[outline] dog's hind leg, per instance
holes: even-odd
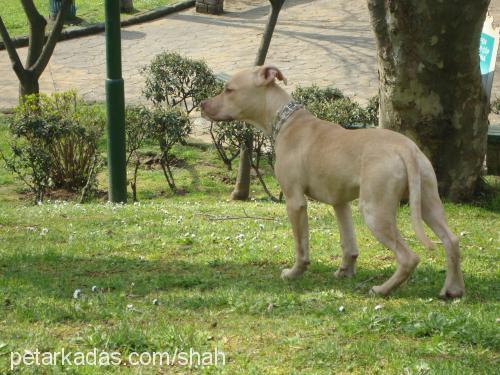
[[[286,194],[286,201],[288,217],[292,226],[295,244],[296,257],[296,261],[294,265],[291,269],[284,269],[281,274],[282,279],[293,279],[302,275],[306,270],[309,263],[309,236],[307,212],[307,202],[305,196],[302,194],[295,194],[291,196]]]
[[[374,293],[386,296],[394,289],[406,281],[418,264],[419,258],[406,244],[402,238],[396,226],[396,221],[395,217],[397,206],[397,201],[392,202],[387,202],[387,199],[380,199],[376,202],[368,202],[360,200],[360,205],[366,223],[374,235],[380,242],[393,251],[396,257],[397,264],[397,268],[394,274],[383,284],[372,288]]]
[[[432,174],[423,180],[422,203],[422,217],[426,223],[441,240],[446,251],[447,267],[446,279],[443,287],[440,293],[440,297],[445,298],[452,298],[461,297],[464,293],[464,284],[462,272],[460,266],[460,254],[458,238],[449,229],[442,204],[438,194],[436,178]]]
[[[359,253],[356,242],[352,220],[352,216],[350,202],[334,205],[334,208],[340,233],[341,246],[343,255],[341,264],[339,268],[335,273],[335,277],[349,277],[355,275],[355,264]]]

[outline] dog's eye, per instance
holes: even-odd
[[[227,87],[225,87],[225,91],[226,93],[230,93],[234,91],[234,89]]]

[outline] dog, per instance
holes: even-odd
[[[419,256],[412,251],[403,239],[396,226],[396,213],[401,200],[409,196],[412,226],[419,241],[427,248],[433,248],[434,244],[425,234],[422,219],[439,238],[444,246],[447,260],[447,271],[444,285],[440,292],[441,298],[455,298],[464,295],[464,283],[460,263],[459,240],[448,227],[443,206],[438,193],[436,175],[429,160],[413,141],[401,134],[385,129],[378,128],[347,130],[338,125],[316,118],[292,98],[276,81],[287,82],[282,72],[276,66],[266,65],[237,73],[228,80],[223,91],[218,95],[204,101],[200,104],[202,117],[214,121],[244,121],[256,127],[273,138],[276,153],[275,174],[285,197],[288,216],[293,230],[296,260],[292,268],[282,270],[282,279],[296,279],[305,272],[309,264],[309,239],[306,197],[332,205],[338,222],[343,255],[340,267],[335,273],[335,277],[352,277],[355,273],[355,265],[359,254],[353,227],[350,202],[359,197],[359,208],[365,222],[378,241],[394,252],[397,263],[397,270],[387,281],[370,289],[372,293],[385,296],[407,280],[419,262]]]

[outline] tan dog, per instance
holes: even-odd
[[[341,264],[335,275],[339,277],[352,276],[355,272],[355,264],[358,254],[352,222],[350,202],[359,197],[359,206],[366,223],[377,239],[394,252],[398,264],[396,272],[384,284],[371,288],[374,293],[386,295],[408,278],[419,262],[419,258],[406,244],[396,226],[396,212],[401,199],[409,194],[412,224],[417,237],[429,249],[434,245],[425,235],[422,222],[422,218],[442,241],[446,251],[448,269],[445,282],[440,294],[443,297],[461,297],[464,292],[464,284],[461,270],[458,238],[448,228],[442,204],[438,194],[436,176],[429,160],[410,139],[398,133],[383,129],[347,130],[338,125],[318,119],[299,106],[293,104],[291,97],[275,81],[285,81],[283,74],[274,66],[265,66],[240,72],[228,81],[223,92],[201,104],[203,116],[215,121],[230,120],[242,120],[254,125],[266,134],[275,136],[276,158],[275,173],[286,199],[287,212],[293,229],[296,253],[296,262],[292,268],[283,270],[282,275],[283,279],[293,279],[303,274],[309,264],[307,204],[306,196],[333,206],[339,225],[343,256]],[[292,102],[289,110],[283,109]]]

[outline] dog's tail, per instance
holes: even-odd
[[[414,148],[409,148],[400,153],[400,154],[405,164],[407,172],[408,178],[409,199],[411,216],[412,226],[417,237],[426,248],[430,249],[434,248],[434,243],[429,239],[425,233],[422,221],[421,208],[421,177],[415,150]]]

